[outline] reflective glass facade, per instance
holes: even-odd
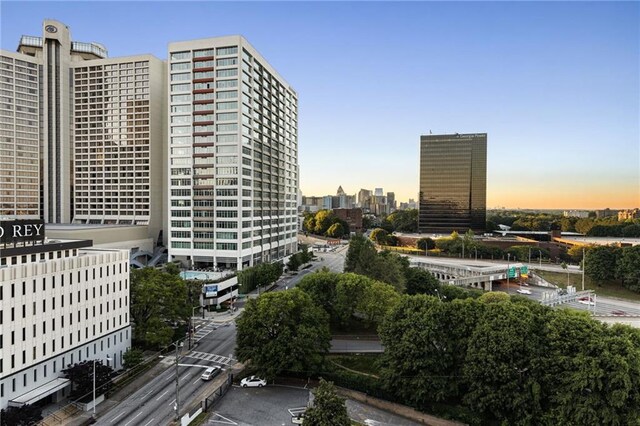
[[[486,228],[486,173],[487,139],[486,133],[476,134],[422,135],[420,143],[420,182],[419,231],[425,233],[449,233],[455,230],[461,233],[470,229],[480,232]]]

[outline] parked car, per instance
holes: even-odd
[[[529,290],[527,289],[519,289],[518,288],[517,293],[528,295],[530,295],[533,293]]]
[[[266,380],[260,378],[255,376],[251,376],[241,380],[240,385],[243,387],[262,387],[266,385]]]
[[[221,371],[220,367],[215,366],[213,367],[207,368],[203,374],[201,375],[201,379],[206,381],[210,380],[219,374]]]

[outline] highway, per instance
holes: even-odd
[[[236,334],[235,325],[232,320],[224,324],[201,319],[202,325],[197,332],[194,340],[199,342],[189,353],[186,347],[182,348],[182,354],[179,358],[179,399],[181,407],[181,415],[186,413],[185,408],[195,401],[201,400],[211,392],[215,391],[215,385],[224,376],[224,372],[213,380],[206,382],[199,378],[207,367],[219,365],[224,371],[235,362],[232,358],[236,343]],[[166,356],[162,361],[168,368],[114,408],[98,419],[96,425],[149,426],[170,423],[175,417],[174,405],[176,398],[175,392],[176,382],[175,356]]]

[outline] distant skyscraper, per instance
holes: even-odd
[[[420,167],[419,232],[448,233],[453,231],[464,232],[470,229],[480,232],[486,228],[486,177],[487,134],[422,135],[420,143]]]
[[[218,267],[235,269],[283,258],[297,250],[298,143],[297,138],[297,93],[241,35],[169,43],[169,154],[167,190],[170,207],[169,257],[202,267]]]
[[[375,188],[374,193],[374,194],[376,197],[380,197],[384,196],[383,189],[384,188]]]

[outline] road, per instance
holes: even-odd
[[[186,352],[187,348],[182,348],[183,354],[179,359],[179,397],[181,408],[181,415],[185,414],[185,408],[198,399],[203,399],[203,393],[207,394],[214,391],[217,380],[206,382],[199,378],[207,367],[218,365],[225,370],[236,361],[231,358],[236,344],[236,334],[235,325],[232,320],[224,325],[206,320],[198,330],[194,340],[199,342],[190,352]],[[174,412],[176,379],[175,372],[175,356],[168,356],[161,361],[167,365],[167,369],[114,408],[99,418],[96,424],[106,426],[150,426],[170,423],[176,417]],[[215,378],[219,379],[224,373]]]
[[[606,297],[596,296],[595,316],[614,316],[618,317],[633,316],[640,316],[640,304],[636,302],[608,298]],[[528,286],[521,286],[516,283],[510,283],[508,289],[505,283],[496,283],[493,287],[493,291],[502,291],[514,295],[523,296],[538,301],[542,300],[544,292],[553,292],[554,290],[546,287]],[[576,301],[563,304],[559,307],[569,307],[574,309],[583,310],[594,311],[593,306]],[[520,294],[516,291],[520,289],[527,289],[533,293],[530,295]]]
[[[344,270],[344,265],[346,254],[348,249],[348,245],[337,246],[335,251],[322,252],[318,251],[314,252],[315,260],[311,262],[311,267],[297,271],[295,275],[292,275],[287,273],[277,282],[277,286],[273,291],[278,291],[293,288],[307,275],[317,271],[325,267],[329,269],[330,271],[342,273]]]

